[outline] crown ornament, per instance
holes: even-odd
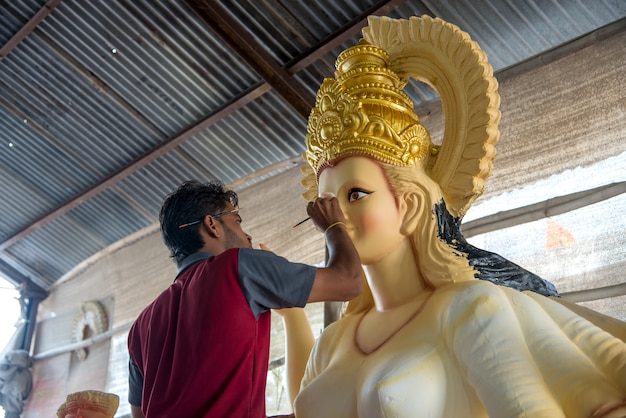
[[[483,193],[485,182],[492,172],[492,164],[496,154],[495,146],[499,138],[498,124],[500,119],[498,85],[485,53],[470,35],[451,23],[424,15],[403,19],[374,16],[368,16],[368,26],[363,29],[363,40],[340,54],[336,62],[335,79],[325,79],[320,88],[307,127],[305,158],[309,164],[302,166],[304,198],[310,202],[317,197],[319,174],[323,169],[350,155],[364,155],[395,166],[412,166],[422,170],[440,186],[447,208],[453,216],[461,219],[472,204]],[[436,146],[414,112],[413,102],[402,90],[410,78],[431,85],[439,94],[445,119],[444,134]]]
[[[413,102],[402,89],[407,82],[389,69],[389,56],[383,49],[367,43],[362,39],[359,44],[344,51],[337,57],[335,79],[328,78],[324,80],[317,93],[316,104],[309,117],[307,129],[305,158],[318,176],[323,168],[349,155],[364,155],[392,165],[408,166],[422,160],[436,149],[431,140],[428,132],[421,124],[413,108]]]

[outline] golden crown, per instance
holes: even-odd
[[[309,117],[307,129],[305,157],[317,176],[324,167],[349,155],[366,155],[386,163],[403,166],[412,165],[436,150],[426,129],[421,125],[418,117],[414,111],[412,99],[401,90],[407,83],[390,69],[390,59],[388,54],[381,48],[368,44],[362,40],[357,45],[347,49],[338,56],[336,63],[336,79],[326,78],[317,93],[316,104]]]
[[[310,202],[318,195],[318,176],[323,167],[352,154],[369,156],[393,165],[410,166],[418,162],[424,170],[441,188],[448,210],[460,220],[483,190],[486,179],[491,175],[496,143],[499,137],[498,123],[500,119],[498,85],[486,55],[467,33],[451,23],[427,16],[398,19],[376,16],[368,16],[368,26],[363,29],[363,39],[358,45],[343,52],[337,59],[335,78],[325,80],[319,90],[315,107],[311,113],[307,130],[305,159],[310,163],[302,167],[303,177],[302,184],[307,190],[302,196]],[[434,88],[440,96],[445,125],[441,145],[433,145],[427,131],[420,123],[410,99],[402,90],[409,76]]]

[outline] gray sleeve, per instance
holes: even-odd
[[[300,263],[294,263],[269,251],[241,248],[239,252],[239,275],[240,283],[249,305],[256,317],[267,310],[294,307],[304,307],[308,300],[316,273],[316,267]]]
[[[128,400],[131,405],[137,406],[141,406],[142,399],[143,381],[143,377],[138,367],[131,356],[129,359],[129,395]]]

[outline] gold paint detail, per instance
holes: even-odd
[[[427,156],[432,144],[428,132],[421,124],[413,109],[413,102],[401,89],[406,83],[387,68],[389,59],[385,51],[380,48],[365,44],[361,41],[358,45],[345,50],[338,58],[336,64],[336,79],[325,79],[317,93],[316,104],[309,118],[306,141],[307,146],[306,159],[318,175],[324,166],[349,155],[368,155],[382,162],[397,165],[411,165]]]
[[[482,194],[486,180],[492,174],[492,162],[495,157],[495,145],[499,138],[498,124],[500,119],[498,85],[486,55],[467,33],[456,26],[440,19],[427,16],[398,19],[370,16],[359,45],[344,50],[337,59],[335,79],[325,79],[317,94],[316,105],[310,115],[307,129],[305,158],[311,167],[303,169],[304,179],[302,183],[307,190],[303,195],[308,201],[317,197],[317,178],[324,167],[350,155],[365,155],[390,164],[405,166],[422,164],[428,175],[440,185],[448,209],[454,216],[462,217],[476,199]],[[445,121],[445,128],[442,144],[438,146],[432,143],[428,132],[420,123],[411,100],[402,89],[410,77],[432,86],[440,94]]]

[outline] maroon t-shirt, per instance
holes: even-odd
[[[244,249],[233,249],[194,263],[181,273],[170,287],[141,313],[129,333],[129,350],[131,358],[142,377],[141,404],[145,417],[243,417],[258,418],[265,417],[265,389],[269,358],[270,308],[304,306],[310,292],[315,271],[313,267],[292,263],[267,251]],[[240,272],[239,259],[240,251],[243,264]],[[131,371],[131,398],[133,391],[133,377]]]

